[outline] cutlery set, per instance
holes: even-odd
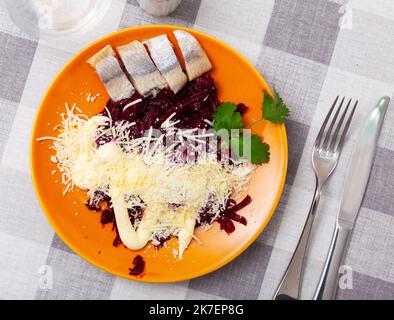
[[[377,143],[386,111],[391,99],[383,96],[369,114],[361,131],[352,154],[344,184],[340,205],[330,246],[321,276],[313,300],[320,300],[335,299],[339,269],[342,263],[344,254],[359,211],[375,156]],[[312,165],[315,173],[316,181],[315,193],[312,202],[302,233],[294,253],[273,299],[278,300],[300,299],[302,280],[309,243],[309,236],[311,232],[322,189],[326,182],[337,166],[346,135],[357,107],[358,101],[353,102],[351,98],[346,102],[344,96],[341,100],[337,95],[325,119],[317,136],[312,153]]]

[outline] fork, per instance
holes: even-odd
[[[336,167],[338,162],[345,138],[358,103],[358,101],[355,102],[349,115],[345,121],[352,99],[347,102],[345,110],[341,113],[342,106],[344,105],[345,97],[343,97],[337,107],[339,96],[337,96],[334,101],[320,129],[315,142],[312,154],[312,165],[314,170],[316,185],[313,200],[300,238],[292,258],[279,286],[274,296],[273,300],[286,300],[299,299],[301,292],[301,286],[306,253],[308,248],[309,237],[323,186]],[[331,116],[336,108],[336,110],[332,118]]]

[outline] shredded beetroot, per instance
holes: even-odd
[[[229,198],[228,200],[227,198],[226,204],[226,208],[230,207],[234,207],[232,206],[236,205],[236,201],[233,199]]]
[[[129,274],[135,276],[140,275],[144,270],[145,266],[145,262],[142,257],[143,256],[137,255],[133,260],[133,267],[131,268],[129,268]]]
[[[118,229],[116,225],[116,221],[114,218],[113,223],[112,231],[113,229],[116,233],[116,236],[112,243],[114,247],[116,247],[120,244],[122,243],[119,233]]]
[[[130,221],[134,227],[135,222],[141,221],[141,220],[143,216],[143,209],[139,206],[137,206],[130,209],[128,209],[128,212]]]
[[[201,225],[207,225],[211,224],[215,214],[213,211],[212,207],[214,200],[215,200],[213,195],[211,194],[209,194],[207,202],[204,207],[201,208],[199,212],[199,218],[196,224],[197,227]]]
[[[242,224],[246,226],[247,225],[247,221],[245,217],[238,214],[234,212],[232,212],[232,213],[228,215],[228,219],[229,218],[232,220]]]
[[[97,203],[98,204],[92,203],[90,203],[89,199],[85,204],[85,205],[89,210],[94,211],[100,211],[101,209],[100,205]]]
[[[114,122],[127,121],[137,123],[129,129],[131,138],[136,138],[140,137],[151,127],[159,129],[161,124],[172,114],[176,112],[173,121],[179,120],[180,122],[175,126],[179,128],[208,128],[209,126],[204,120],[212,120],[213,114],[219,103],[217,96],[217,90],[213,78],[208,73],[190,82],[179,92],[176,95],[168,89],[163,89],[154,97],[152,96],[144,98],[137,93],[130,98],[116,102],[109,100],[106,106]],[[109,142],[110,138],[106,137],[101,137],[96,142],[97,144]],[[125,108],[129,103],[142,99],[143,100],[129,107]],[[101,114],[108,115],[105,109]]]
[[[220,224],[220,229],[226,231],[227,234],[231,234],[235,230],[235,226],[233,220],[244,225],[247,225],[247,221],[246,218],[236,213],[236,211],[240,210],[246,206],[251,203],[252,199],[248,194],[240,203],[236,204],[234,200],[229,199],[226,204],[226,209],[222,211],[216,221]]]
[[[89,210],[96,211],[100,211],[101,209],[101,204],[104,202],[110,202],[110,197],[103,192],[101,191],[95,191],[93,196],[94,202],[90,201],[93,199],[88,200],[85,204],[89,209]]]
[[[114,247],[118,247],[122,242],[121,240],[118,232],[116,228],[116,236],[114,240],[113,241],[113,245]]]
[[[235,231],[235,226],[231,219],[227,217],[223,216],[219,216],[217,220],[220,226],[220,229],[226,231],[227,234],[230,234]]]
[[[249,204],[252,200],[248,194],[241,202],[237,204],[233,199],[228,199],[225,206],[224,210],[220,212],[219,216],[216,220],[220,225],[220,229],[226,231],[227,234],[231,234],[235,230],[235,226],[233,220],[244,225],[247,225],[247,219],[235,212],[243,208]],[[206,204],[199,212],[199,218],[196,224],[196,227],[203,225],[207,225],[212,223],[215,215],[212,209],[213,197],[214,196],[210,195]]]
[[[166,242],[166,241],[170,239],[170,236],[166,237],[158,235],[157,236],[156,234],[155,239],[159,244],[154,245],[156,251],[160,249],[162,247],[163,247]]]
[[[247,112],[248,108],[245,104],[241,103],[240,102],[237,106],[236,112],[237,111],[241,113],[241,115],[243,115]]]
[[[250,196],[248,194],[240,203],[233,205],[227,208],[223,211],[222,210],[221,215],[228,216],[232,213],[236,212],[242,209],[252,202],[252,200]]]
[[[101,213],[101,216],[100,221],[102,225],[107,224],[113,222],[115,218],[114,214],[113,209],[107,208],[108,209],[104,209]]]

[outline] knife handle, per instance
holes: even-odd
[[[341,264],[343,260],[343,256],[347,245],[351,229],[341,226],[337,224],[334,232],[328,254],[323,270],[317,289],[314,296],[314,300],[330,300],[335,299],[336,292],[338,280],[338,275]]]

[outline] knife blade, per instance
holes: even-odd
[[[369,114],[362,128],[351,157],[347,175],[346,175],[340,203],[340,208],[337,215],[335,229],[332,238],[330,247],[323,270],[314,298],[318,300],[323,299],[334,299],[335,297],[338,280],[338,273],[343,259],[343,255],[348,243],[349,237],[353,229],[364,195],[374,160],[378,140],[386,112],[390,102],[390,97],[382,97],[374,108]]]
[[[337,221],[340,226],[353,228],[364,194],[366,188],[376,152],[377,144],[386,111],[390,101],[390,97],[382,97],[379,101],[366,120],[359,136],[354,150],[351,157],[347,175],[345,179]]]

